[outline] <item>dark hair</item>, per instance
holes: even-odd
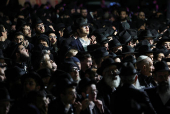
[[[83,61],[87,58],[93,57],[89,54],[91,53],[85,52],[82,53],[77,55],[77,58],[81,61]]]
[[[21,32],[16,32],[14,36],[14,38],[15,38],[20,35],[22,35],[25,40],[25,37],[23,33]]]
[[[0,36],[2,36],[2,32],[4,32],[4,25],[0,24]]]

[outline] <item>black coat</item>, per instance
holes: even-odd
[[[74,114],[74,110],[72,104],[71,106],[68,112],[69,113],[66,113],[65,106],[61,100],[59,99],[56,100],[49,104],[48,113],[49,114]]]
[[[110,108],[112,113],[115,114],[142,114],[143,111],[144,113],[145,114],[156,114],[156,113],[151,103],[150,102],[149,98],[145,92],[141,90],[136,89],[133,85],[126,84],[119,88],[112,94],[111,99],[111,103]]]
[[[103,78],[97,85],[97,88],[99,92],[98,95],[98,99],[100,99],[103,103],[105,106],[109,108],[110,104],[110,97],[113,92],[111,87],[109,87],[105,82]]]
[[[157,113],[158,114],[169,114],[170,112],[170,98],[168,101],[165,105],[163,104],[161,99],[157,91],[157,87],[153,87],[155,88],[151,88],[145,89],[145,90],[148,95],[153,106]]]

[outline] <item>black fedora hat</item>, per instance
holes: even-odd
[[[63,45],[59,50],[58,52],[59,56],[65,57],[68,52],[72,49],[79,51],[77,49],[68,45]]]
[[[9,68],[5,71],[5,76],[6,74],[7,81],[12,82],[13,82],[19,79],[25,74],[26,74],[26,72],[17,66],[13,66],[15,67]]]
[[[163,46],[161,45],[165,42],[170,42],[170,38],[166,36],[163,36],[156,45],[156,47],[160,48],[158,47]]]
[[[132,55],[130,55],[126,57],[122,60],[122,63],[128,62],[132,62],[130,63],[134,64],[136,63],[136,60],[134,56]]]
[[[56,26],[55,30],[58,31],[63,28],[65,28],[65,24],[63,23],[58,23]]]
[[[119,33],[119,41],[122,43],[120,44],[125,44],[131,41],[132,39],[131,35],[125,30],[126,31],[123,31]]]
[[[138,72],[135,68],[133,64],[130,62],[127,62],[123,63],[122,67],[120,69],[120,76],[129,76],[135,74],[139,73]]]
[[[136,45],[135,50],[137,50],[138,51],[140,46],[145,45],[151,46],[151,45],[148,40],[147,41],[146,39],[141,41]]]
[[[25,74],[21,77],[21,81],[23,85],[25,80],[25,79],[30,78],[32,78],[37,82],[38,86],[39,84],[41,88],[39,89],[42,90],[44,89],[44,85],[42,80],[38,73],[34,72],[30,72],[26,74]]]
[[[92,80],[87,77],[83,78],[79,83],[79,92],[81,93],[84,89],[85,88],[90,85],[92,84],[96,84],[96,81],[94,80]]]
[[[96,59],[97,58],[106,57],[104,56],[109,56],[109,52],[107,51],[105,47],[99,47],[101,48],[97,48],[93,53],[93,57]]]
[[[168,66],[166,62],[164,61],[159,61],[161,62],[157,62],[154,66],[155,68],[154,72],[161,72],[166,71],[170,71]]]
[[[112,65],[116,65],[118,68],[120,65],[121,64],[116,62],[111,58],[107,58],[109,59],[105,59],[101,64],[101,67],[97,69],[97,73],[100,75],[102,75],[104,69]],[[119,74],[118,72],[117,74]]]
[[[58,93],[62,93],[64,91],[68,88],[70,87],[74,87],[75,86],[76,88],[77,84],[77,83],[74,82],[69,80],[70,79],[65,78],[63,79],[61,79],[58,84],[58,88],[57,86],[58,90]]]
[[[18,17],[16,27],[16,31],[20,31],[22,28],[23,27],[26,25],[27,25],[31,26],[26,22],[26,20],[19,18]]]
[[[39,41],[42,40],[47,42],[48,46],[50,46],[49,36],[48,38],[48,36],[44,34],[40,34],[40,35],[37,40]]]
[[[109,49],[116,48],[114,47],[122,46],[122,45],[118,40],[114,38],[115,39],[111,40],[108,44],[109,44]]]
[[[141,45],[143,46],[140,46],[138,50],[139,54],[144,55],[147,53],[153,53],[155,52],[151,50],[150,46],[146,45]]]
[[[51,77],[52,74],[50,69],[48,68],[44,68],[42,69],[37,71],[37,72],[40,76],[41,78],[50,77]]]
[[[134,54],[139,52],[135,52],[135,49],[130,46],[125,45],[124,47],[123,45],[122,52],[123,56],[125,54]]]
[[[142,30],[140,39],[142,40],[149,37],[150,38],[156,38],[156,36],[153,36],[150,30],[148,29],[147,29],[143,31]]]
[[[107,37],[102,34],[101,34],[97,36],[96,39],[97,43],[102,44],[108,43],[110,41],[108,40],[110,39],[106,38]]]
[[[112,52],[109,53],[110,58],[114,58],[112,59],[123,57],[120,55],[118,55]]]
[[[88,24],[86,20],[82,18],[77,18],[79,19],[76,19],[75,23],[74,23],[76,27],[76,28],[89,25],[89,22]]]
[[[126,31],[131,35],[132,39],[138,39],[137,32],[137,30],[133,29],[127,29]]]
[[[10,98],[10,95],[7,89],[5,88],[0,88],[0,94],[1,92],[0,97],[0,102],[9,101],[14,101],[14,100]]]
[[[94,50],[98,49],[96,48],[102,47],[98,44],[90,44],[92,45],[88,45],[87,48],[88,52],[92,54],[93,55]]]
[[[9,58],[4,57],[3,51],[0,49],[0,59],[5,59],[9,60]]]

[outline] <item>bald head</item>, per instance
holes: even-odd
[[[141,74],[148,76],[152,76],[152,73],[154,69],[153,64],[153,62],[150,57],[142,55],[143,56],[140,56],[138,57],[136,65],[137,65],[137,70],[138,68],[141,72]]]

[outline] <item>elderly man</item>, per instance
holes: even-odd
[[[131,114],[143,114],[141,113],[150,114],[156,114],[156,113],[153,108],[153,107],[150,102],[148,97],[144,91],[136,89],[134,86],[138,78],[138,74],[137,76],[138,71],[135,69],[134,65],[130,62],[124,62],[120,71],[120,75],[123,86],[120,87],[112,94],[111,99],[111,109],[113,114],[126,114],[124,113]]]
[[[138,71],[139,69],[140,71],[139,78],[139,82],[142,88],[153,87],[156,85],[152,77],[152,73],[154,69],[153,62],[150,57],[143,55],[139,56],[137,59],[137,63],[136,63]]]
[[[153,88],[145,89],[145,90],[147,93],[153,106],[157,113],[158,114],[166,114],[170,113],[170,99],[169,101],[170,95],[170,73],[169,73],[170,71],[166,62],[164,61],[159,61],[161,62],[157,62],[155,65],[154,78],[157,82],[158,86]]]
[[[108,107],[110,106],[110,97],[111,95],[116,89],[119,85],[120,83],[120,78],[118,74],[119,74],[118,65],[121,63],[116,63],[113,59],[109,58],[107,59],[106,59],[101,63],[101,67],[97,69],[97,72],[98,74],[103,76],[103,79],[97,84],[97,88],[99,92],[98,96],[101,101],[102,99],[103,104]]]

